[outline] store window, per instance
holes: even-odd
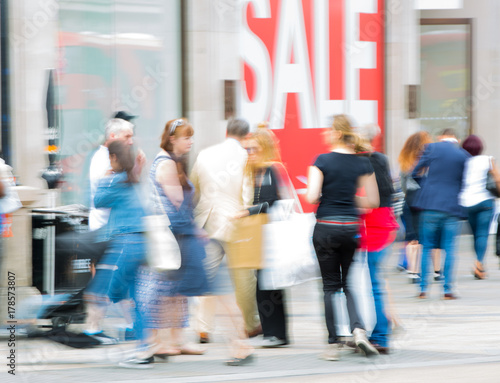
[[[159,149],[159,138],[166,121],[182,115],[181,30],[181,0],[126,0],[78,1],[60,0],[59,5],[59,63],[57,69],[57,92],[61,143],[60,147],[64,178],[62,186],[62,199],[64,204],[81,203],[88,205],[88,169],[92,153],[104,140],[104,129],[106,122],[115,111],[122,110],[138,116],[136,120],[135,142],[145,153],[149,161],[153,158]]]
[[[465,137],[473,131],[472,118],[473,112],[471,94],[471,19],[421,19],[420,34],[420,53],[421,75],[420,103],[420,114],[421,128],[435,136],[439,134],[446,128],[454,128],[461,139]]]

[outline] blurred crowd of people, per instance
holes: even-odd
[[[484,145],[477,135],[469,135],[461,144],[452,129],[445,129],[434,144],[428,132],[419,132],[411,135],[405,143],[399,157],[401,186],[405,194],[405,201],[402,218],[406,231],[406,251],[400,262],[400,267],[407,270],[412,281],[420,286],[419,298],[424,299],[428,298],[429,263],[433,263],[434,279],[438,281],[443,280],[443,299],[452,300],[457,298],[454,288],[454,274],[456,238],[461,232],[461,221],[465,219],[469,222],[472,234],[476,259],[473,266],[473,274],[476,279],[486,279],[484,260],[491,224],[495,209],[496,190],[500,187],[500,174],[493,157],[482,154]],[[441,250],[445,253],[444,261],[441,260]]]
[[[202,344],[214,341],[216,311],[222,309],[230,320],[225,329],[230,357],[226,364],[236,366],[254,362],[254,347],[280,347],[290,344],[285,288],[267,290],[262,284],[260,267],[240,267],[233,264],[237,256],[232,243],[235,229],[246,217],[263,218],[283,199],[292,199],[300,212],[300,204],[280,156],[279,141],[264,122],[251,132],[247,121],[236,118],[228,121],[226,140],[200,152],[189,173],[188,158],[195,129],[184,117],[166,122],[159,144],[160,149],[149,169],[145,169],[146,159],[143,152],[134,148],[134,116],[119,111],[106,125],[104,142],[93,155],[89,171],[91,202],[89,227],[95,238],[106,250],[93,267],[93,277],[85,289],[86,317],[83,333],[104,345],[117,344],[117,340],[103,332],[102,323],[110,303],[119,303],[126,325],[124,339],[137,341],[136,356],[119,363],[124,368],[151,368],[156,360],[165,360],[173,354],[201,355],[206,351]],[[381,133],[377,125],[354,128],[348,116],[338,114],[322,136],[331,151],[317,156],[309,168],[306,201],[317,206],[312,242],[323,286],[325,319],[328,346],[320,356],[326,360],[339,360],[341,348],[346,345],[357,349],[367,356],[390,353],[391,331],[397,325],[396,312],[388,305],[384,265],[399,228],[393,205],[396,191],[387,156],[373,150],[372,141]],[[434,258],[434,279],[443,281],[443,300],[457,299],[454,287],[455,246],[462,219],[468,219],[474,238],[474,248],[477,258],[472,268],[476,279],[486,278],[484,260],[495,197],[487,187],[489,177],[500,188],[500,175],[493,158],[482,154],[483,146],[479,137],[471,135],[460,144],[453,130],[446,128],[435,143],[427,132],[418,132],[408,138],[399,154],[400,183],[404,198],[401,220],[404,224],[406,245],[399,266],[406,270],[411,281],[419,284],[418,299],[429,298],[429,268]],[[167,216],[180,250],[182,264],[178,270],[161,271],[148,265],[147,236],[143,218],[151,214]],[[349,282],[355,254],[360,254],[368,269],[375,310],[375,326],[367,331],[360,303]],[[341,291],[345,294],[352,340],[346,342],[338,332],[339,313],[334,296]],[[186,342],[183,330],[189,326],[191,312],[200,343]],[[6,183],[0,183],[0,202],[6,193]],[[146,195],[140,181],[146,178],[148,186]],[[247,340],[262,334],[259,343]],[[195,300],[195,310],[189,309]]]

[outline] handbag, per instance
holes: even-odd
[[[286,220],[274,221],[264,225],[264,245],[263,249],[264,253],[264,267],[259,274],[259,287],[263,290],[276,290],[289,287],[312,280],[321,278],[318,261],[312,242],[312,236],[316,220],[313,213],[292,213]]]
[[[490,157],[490,171],[489,169],[487,173],[486,184],[486,188],[494,197],[498,198],[500,197],[500,193],[497,187],[496,181],[494,176],[493,175],[492,170],[493,166]]]
[[[228,266],[231,268],[238,268],[261,269],[263,264],[262,257],[263,225],[267,223],[268,218],[267,214],[262,213],[248,216],[238,219],[235,224],[232,234],[231,239],[228,243]]]
[[[157,202],[162,208],[163,214],[150,215],[143,217],[143,222],[146,230],[145,234],[146,240],[146,258],[147,262],[150,267],[159,271],[178,270],[181,266],[181,253],[178,242],[171,229],[170,221],[161,202],[157,188],[154,183],[155,195]]]

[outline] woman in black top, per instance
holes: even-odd
[[[279,150],[277,146],[277,140],[273,133],[264,127],[260,127],[248,140],[246,146],[248,153],[248,163],[246,169],[246,176],[254,183],[254,195],[253,206],[242,212],[241,216],[266,213],[280,197],[281,173],[283,166],[279,161]],[[285,306],[284,302],[285,296],[284,290],[261,290],[258,282],[259,270],[257,273],[256,300],[264,338],[259,347],[275,347],[289,344],[288,339]]]
[[[333,126],[325,131],[325,138],[332,149],[329,153],[319,155],[309,170],[306,200],[313,204],[320,203],[316,213],[317,221],[313,235],[313,242],[319,262],[323,283],[326,325],[328,330],[328,348],[322,355],[323,360],[339,360],[339,342],[335,328],[335,311],[333,301],[335,292],[343,290],[346,297],[351,329],[357,346],[367,355],[378,354],[378,352],[369,342],[356,306],[355,298],[350,292],[346,283],[351,263],[358,244],[360,222],[358,208],[376,208],[379,204],[379,196],[375,176],[369,159],[355,155],[355,145],[361,141],[353,131],[346,115],[336,115],[334,119]],[[364,188],[365,197],[361,197],[356,195],[358,188]]]

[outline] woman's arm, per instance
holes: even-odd
[[[364,188],[366,196],[362,197],[356,195],[356,203],[358,207],[366,209],[371,209],[378,208],[380,203],[379,194],[376,178],[374,173],[367,175],[363,175],[358,178],[358,188]]]
[[[318,167],[314,166],[310,166],[308,172],[308,179],[306,197],[306,201],[311,204],[315,204],[319,203],[324,177],[323,173]]]
[[[178,174],[176,164],[173,160],[165,160],[160,163],[157,168],[155,177],[156,181],[160,184],[167,197],[177,209],[180,207],[184,199],[184,196],[182,186],[180,183]]]

